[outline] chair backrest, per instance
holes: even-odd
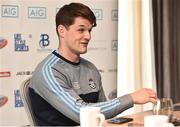
[[[29,95],[29,91],[28,87],[29,89],[29,84],[30,78],[29,78],[23,82],[20,87],[20,92],[21,96],[24,106],[26,112],[30,123],[30,125],[35,126],[37,126],[37,123],[33,112],[31,103]]]

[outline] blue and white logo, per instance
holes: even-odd
[[[50,44],[50,38],[48,34],[41,34],[40,37],[39,46],[40,48],[36,50],[39,52],[52,52],[53,49],[52,48],[48,48]]]
[[[49,35],[47,34],[41,34],[40,36],[41,38],[39,42],[39,44],[41,48],[45,48],[45,47],[49,46],[50,42],[49,39]]]
[[[20,90],[14,90],[15,103],[15,107],[23,107],[23,103],[20,95]]]
[[[96,17],[97,20],[103,20],[103,10],[101,9],[92,9],[93,12]]]
[[[21,36],[21,34],[14,34],[15,47],[15,51],[29,51],[29,46],[26,45],[26,40],[23,40]]]
[[[4,17],[13,18],[17,18],[19,15],[19,7],[16,5],[1,5],[1,16]]]
[[[112,10],[111,15],[113,21],[118,21],[118,10]]]
[[[113,51],[117,51],[118,49],[118,41],[116,40],[112,40],[112,44],[111,42],[112,46],[111,44],[112,50]]]
[[[39,19],[46,19],[46,8],[44,7],[28,7],[28,18]]]

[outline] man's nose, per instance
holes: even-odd
[[[90,40],[91,38],[91,34],[88,30],[87,33],[86,31],[84,37],[86,40]]]

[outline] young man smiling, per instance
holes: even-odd
[[[96,26],[96,18],[90,8],[83,4],[79,3],[71,3],[67,5],[64,5],[58,12],[56,16],[56,30],[58,35],[59,41],[59,45],[58,49],[54,51],[45,58],[36,68],[30,81],[30,96],[37,121],[39,125],[49,126],[53,125],[64,126],[72,126],[79,125],[80,120],[79,117],[80,112],[80,108],[86,106],[93,106],[101,108],[101,112],[105,115],[106,119],[111,118],[117,115],[127,109],[132,107],[135,104],[143,104],[149,102],[155,103],[157,98],[155,93],[150,89],[141,89],[133,93],[129,94],[107,101],[105,96],[101,82],[101,78],[100,74],[94,64],[85,59],[81,58],[80,55],[86,53],[88,44],[91,38],[91,32],[92,28]]]

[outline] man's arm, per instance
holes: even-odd
[[[118,98],[109,101],[94,103],[87,103],[83,101],[80,97],[71,87],[67,85],[67,78],[63,74],[59,73],[57,77],[57,75],[52,75],[55,73],[48,72],[50,73],[46,73],[42,76],[37,77],[35,74],[35,78],[37,79],[32,79],[32,82],[37,85],[35,86],[37,87],[33,88],[36,92],[55,108],[62,113],[71,119],[77,122],[80,122],[79,117],[80,112],[80,108],[86,106],[92,106],[99,107],[101,108],[101,112],[105,115],[106,118],[111,118],[117,115],[123,111],[133,106],[133,102],[131,97],[132,96],[128,95]],[[38,82],[38,86],[33,80],[40,81],[42,82]],[[50,71],[50,69],[46,69],[49,71]],[[41,79],[41,80],[39,79],[40,77]]]

